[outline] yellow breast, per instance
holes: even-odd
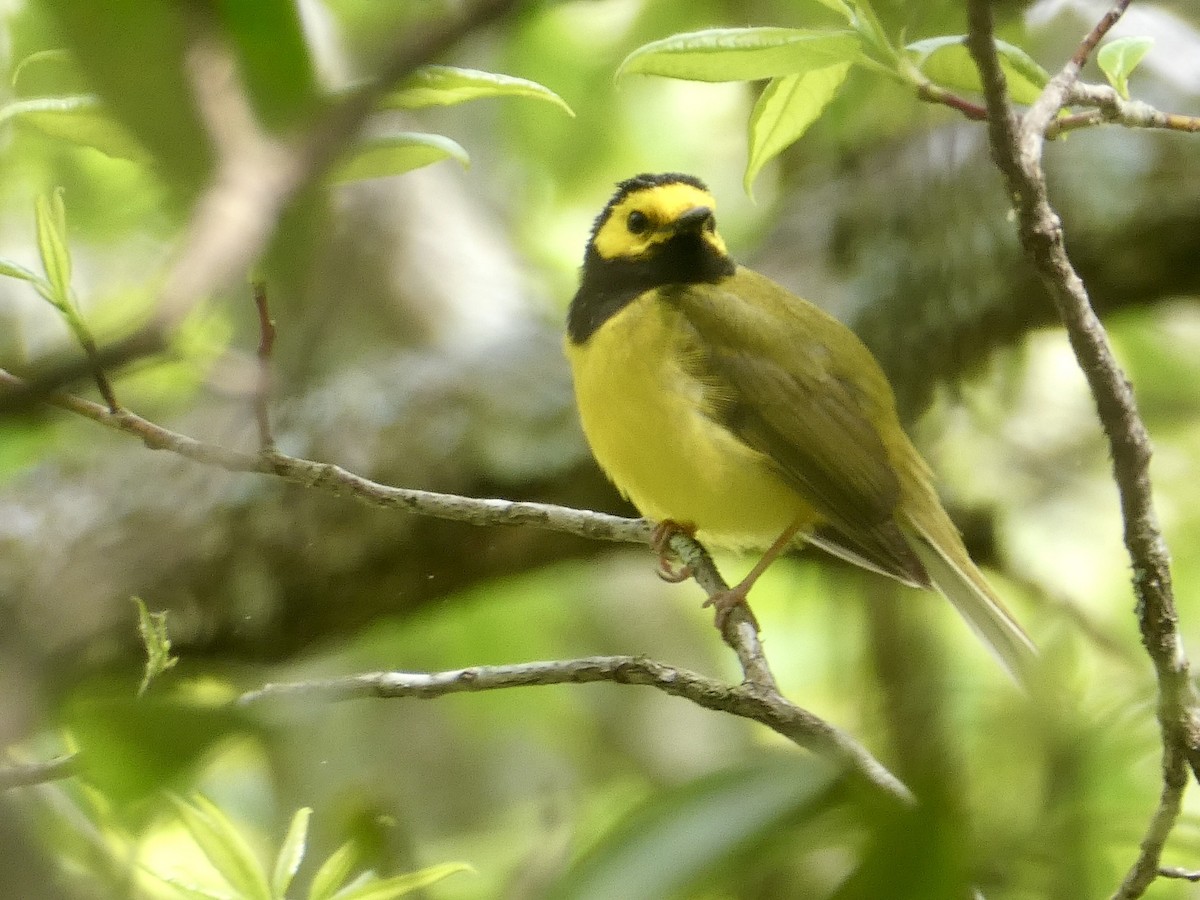
[[[696,526],[701,540],[731,547],[749,548],[769,546],[797,516],[817,517],[810,507],[773,472],[766,457],[748,447],[705,414],[713,405],[712,389],[688,371],[688,352],[678,311],[648,291],[611,318],[581,345],[566,343],[583,428],[597,461],[621,492],[647,517],[656,521],[667,519]]]

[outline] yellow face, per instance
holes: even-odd
[[[706,209],[715,213],[715,201],[711,194],[691,184],[673,182],[634,190],[614,205],[594,237],[593,246],[600,257],[606,259],[643,257],[676,234],[676,223],[691,210]],[[710,216],[700,234],[722,257],[727,255],[725,243],[715,229],[715,220]]]

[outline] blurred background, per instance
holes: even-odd
[[[0,741],[11,765],[82,748],[86,775],[0,795],[0,895],[27,898],[179,897],[168,877],[220,896],[221,880],[165,794],[209,796],[268,867],[297,808],[314,809],[296,898],[334,848],[352,842],[355,870],[390,875],[457,861],[474,867],[423,889],[425,898],[960,898],[973,883],[989,898],[1107,897],[1133,860],[1161,787],[1153,673],[1139,643],[1115,489],[1093,405],[1047,298],[1022,259],[983,128],[859,67],[816,125],[743,192],[747,122],[758,87],[612,76],[628,52],[653,39],[710,26],[839,27],[824,4],[790,0],[577,0],[524,4],[461,41],[437,61],[535,80],[573,109],[518,96],[382,115],[371,127],[448,135],[470,154],[401,175],[310,189],[289,206],[256,266],[277,323],[272,411],[279,448],[396,485],[632,513],[595,468],[576,423],[560,331],[591,222],[619,180],[645,170],[694,172],[715,190],[721,229],[734,255],[846,320],[876,352],[971,550],[1044,653],[1044,678],[1022,693],[942,601],[806,553],[773,566],[752,595],[767,653],[786,696],[858,737],[919,794],[918,811],[898,810],[761,727],[638,687],[581,684],[417,700],[285,703],[230,715],[220,701],[265,683],[384,669],[427,670],[609,653],[641,654],[737,683],[737,662],[717,637],[697,586],[658,582],[650,553],[528,529],[471,527],[382,510],[278,480],[202,467],[47,407],[0,415]],[[34,200],[61,187],[78,304],[102,341],[147,312],[213,162],[184,83],[185,4],[0,0],[0,258],[38,268]],[[1200,647],[1200,145],[1186,135],[1099,128],[1050,144],[1046,164],[1071,251],[1134,385],[1155,444],[1155,501],[1171,548],[1184,643]],[[309,121],[326,95],[371,76],[392,45],[459,4],[330,0],[242,4],[213,0],[214,19],[239,55],[260,118],[282,134]],[[113,382],[127,408],[199,439],[255,450],[252,394],[258,325],[248,283],[209,298],[188,316],[168,354],[124,367]],[[1196,114],[1200,98],[1200,7],[1184,2],[1136,4],[1115,33],[1156,37],[1131,89],[1161,109]],[[60,315],[24,280],[0,277],[0,366],[14,372],[77,350]],[[1004,34],[1053,72],[1107,6],[1087,0],[998,4]],[[876,0],[885,28],[910,40],[965,31],[962,3]],[[143,660],[133,595],[166,617],[178,664],[135,701]],[[1200,820],[1189,802],[1163,862],[1200,869]],[[27,100],[97,96],[99,105],[65,115]],[[1200,897],[1200,886],[1159,881],[1148,897]],[[741,577],[748,559],[720,557],[727,578]]]

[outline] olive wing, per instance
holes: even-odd
[[[837,554],[911,584],[928,585],[928,576],[894,520],[901,487],[876,422],[889,399],[876,394],[891,391],[870,354],[841,323],[762,276],[743,269],[720,285],[694,285],[671,293],[693,335],[695,376],[710,387],[712,417],[749,446],[768,457],[786,482],[819,511],[826,521],[814,542]]]

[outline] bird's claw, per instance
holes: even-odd
[[[694,574],[691,565],[679,565],[677,557],[670,545],[671,538],[676,534],[684,534],[694,537],[695,527],[679,523],[672,520],[664,520],[656,525],[651,535],[650,544],[658,558],[656,573],[663,580],[670,583],[679,583],[687,580]]]

